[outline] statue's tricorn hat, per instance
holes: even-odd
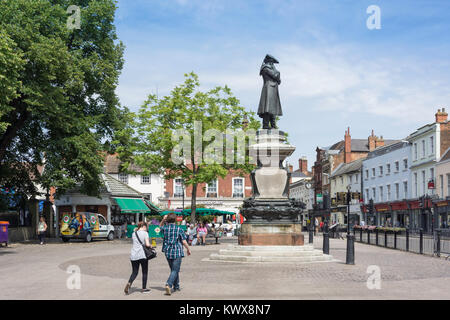
[[[264,60],[264,62],[268,62],[270,61],[274,63],[279,63],[279,62],[276,58],[269,54],[267,54]]]

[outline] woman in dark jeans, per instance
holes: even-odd
[[[131,250],[131,254],[130,258],[132,267],[132,273],[128,282],[124,290],[125,294],[129,294],[129,290],[133,282],[136,278],[138,274],[139,266],[141,266],[142,274],[142,293],[147,293],[151,290],[146,288],[147,283],[148,267],[148,261],[146,258],[145,253],[141,244],[145,244],[146,247],[150,248],[150,244],[147,226],[146,222],[138,222],[137,230],[132,234],[133,245]],[[141,240],[139,241],[137,237]]]

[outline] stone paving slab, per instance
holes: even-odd
[[[236,239],[228,239],[217,245],[196,246],[192,248],[192,255],[183,259],[180,276],[182,290],[169,297],[164,296],[164,285],[169,273],[168,266],[158,243],[158,257],[150,262],[148,287],[153,290],[146,295],[136,291],[141,285],[140,274],[134,283],[132,293],[126,297],[123,293],[123,289],[131,272],[129,257],[131,244],[129,240],[97,241],[90,243],[77,242],[61,243],[52,243],[42,246],[35,244],[13,244],[7,248],[0,248],[0,299],[47,299],[51,300],[66,299],[194,299],[201,300],[224,299],[352,299],[450,299],[450,261],[437,258],[356,243],[355,247],[356,253],[354,266],[345,265],[345,240],[330,239],[330,253],[338,262],[305,264],[293,262],[289,263],[226,263],[203,261],[212,254],[228,248],[230,243],[238,244]],[[381,273],[381,290],[368,290],[366,281],[370,275],[366,269],[372,265],[379,266]],[[77,265],[81,271],[81,289],[69,290],[66,284],[71,275],[67,273],[67,267]],[[316,236],[314,245],[315,249],[321,249],[322,238]]]

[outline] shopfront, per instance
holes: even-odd
[[[376,222],[378,226],[384,226],[391,227],[393,222],[392,217],[392,212],[391,207],[387,204],[377,204],[374,206],[376,212],[377,220]]]
[[[445,229],[449,227],[450,221],[450,217],[449,212],[450,210],[449,201],[445,200],[447,201],[438,201],[434,203],[433,204],[435,219],[435,227],[437,228],[441,228]]]

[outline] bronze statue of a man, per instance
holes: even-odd
[[[280,76],[280,72],[275,68],[274,63],[279,63],[272,55],[267,54],[260,69],[260,74],[263,78],[264,82],[259,104],[258,113],[259,117],[263,118],[263,129],[276,128],[276,117],[282,115],[282,111],[281,106],[278,89],[278,85],[281,83]]]

